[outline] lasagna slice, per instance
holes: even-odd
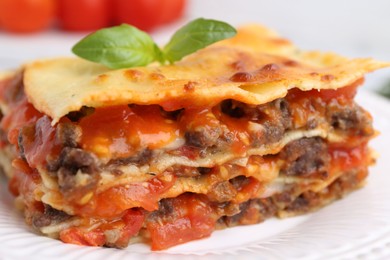
[[[123,248],[140,240],[151,245],[152,250],[160,250],[193,240],[210,236],[213,230],[239,225],[255,224],[274,216],[283,218],[316,210],[362,186],[374,157],[367,144],[375,134],[370,114],[354,102],[354,96],[366,73],[390,65],[369,59],[349,59],[328,53],[300,51],[292,44],[266,28],[254,25],[240,28],[236,37],[217,43],[195,53],[172,65],[160,65],[114,70],[76,58],[64,58],[38,61],[27,64],[14,73],[3,75],[0,82],[1,128],[1,165],[8,177],[10,192],[15,195],[17,205],[23,209],[26,222],[42,234],[75,244]]]

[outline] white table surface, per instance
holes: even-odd
[[[159,43],[164,44],[174,30],[189,20],[199,17],[212,18],[226,21],[236,26],[247,23],[254,22],[266,25],[276,30],[281,34],[291,40],[303,49],[314,50],[333,51],[349,57],[373,57],[380,60],[390,61],[390,0],[330,0],[324,1],[302,0],[216,0],[188,0],[189,4],[184,18],[173,24],[159,28],[153,32],[153,36]],[[47,57],[72,55],[69,49],[86,33],[67,33],[53,29],[45,32],[26,35],[18,35],[6,33],[0,30],[0,69],[13,68],[29,60]],[[368,76],[365,88],[377,89],[390,80],[390,70],[383,70]]]

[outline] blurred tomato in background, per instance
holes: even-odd
[[[26,33],[34,32],[43,30],[49,27],[52,23],[55,17],[57,0],[0,0],[0,27],[9,32]]]
[[[61,29],[68,31],[94,31],[105,27],[127,23],[137,27],[142,30],[150,31],[161,25],[174,21],[183,15],[187,0],[0,0],[0,28],[10,32],[27,33],[41,31],[50,27],[55,29],[54,25]]]
[[[99,29],[110,25],[111,13],[111,0],[58,0],[59,25],[62,29],[74,31],[90,31]]]
[[[113,0],[114,8],[114,22],[117,24],[126,23],[131,24],[137,27],[142,30],[149,31],[161,24],[167,23],[175,20],[183,15],[186,0]]]
[[[162,2],[166,2],[166,4],[161,6],[160,16],[161,20],[159,20],[163,23],[168,23],[174,21],[179,18],[183,15],[186,4],[186,0],[170,0],[172,1],[166,0],[160,1]]]

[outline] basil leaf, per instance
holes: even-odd
[[[156,60],[161,60],[162,55],[160,50],[148,34],[132,26],[123,23],[122,25],[99,30],[87,36],[79,42],[72,48],[72,52],[78,56],[87,60],[103,64],[112,69],[125,68],[139,66],[144,66]]]
[[[218,41],[228,38],[232,37],[236,34],[236,30],[228,24],[220,21],[208,19],[199,18],[189,23],[177,31],[172,37],[167,45],[163,49],[165,56],[171,63],[175,61],[181,60],[183,57],[207,46]]]
[[[390,82],[388,82],[380,89],[379,90],[378,92],[380,92],[378,93],[388,98],[390,98]]]
[[[183,57],[209,45],[215,42],[232,37],[236,34],[236,30],[229,24],[219,21],[200,18],[189,23],[176,32],[162,51],[148,34],[132,26],[125,24],[118,26],[99,30],[85,37],[72,48],[72,52],[78,56],[87,60],[103,64],[112,69],[126,68],[138,66],[145,66],[152,62],[157,61],[164,65],[168,61],[172,63],[183,58]]]

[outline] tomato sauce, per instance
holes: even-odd
[[[218,217],[214,212],[207,199],[204,195],[192,194],[187,193],[181,195],[173,200],[172,205],[174,214],[168,215],[167,218],[163,218],[158,221],[152,221],[148,222],[146,227],[150,234],[151,238],[151,244],[152,250],[161,250],[190,241],[210,236],[210,235],[215,228],[215,224]]]
[[[1,122],[1,128],[8,132],[8,138],[11,144],[17,144],[17,136],[20,128],[26,125],[35,123],[39,118],[44,115],[38,111],[28,102],[26,96],[24,98],[12,106],[10,108],[10,112],[5,115]]]
[[[125,104],[124,106],[118,106],[101,108],[97,108],[93,114],[81,119],[80,124],[83,133],[81,143],[83,149],[93,152],[99,156],[112,158],[121,157],[127,157],[133,155],[138,152],[140,147],[152,149],[156,149],[168,144],[181,135],[176,122],[163,117],[159,106],[132,106],[131,108]]]
[[[107,221],[98,227],[92,230],[89,230],[82,227],[72,227],[64,230],[60,232],[60,239],[66,243],[70,243],[78,245],[97,246],[102,246],[108,242],[113,242],[111,241],[107,241],[105,234],[106,231],[116,230],[115,231],[117,235],[115,243],[116,247],[125,247],[128,245],[130,238],[137,234],[142,227],[145,217],[144,213],[138,209],[129,209],[124,212],[120,218],[111,221]]]
[[[103,231],[99,229],[92,230],[87,232],[77,227],[71,227],[60,232],[60,240],[66,243],[69,243],[77,245],[92,246],[102,246],[104,245],[106,241],[105,236]]]
[[[96,108],[93,114],[83,117],[77,123],[82,129],[80,147],[104,158],[132,157],[142,149],[161,149],[178,138],[184,138],[186,130],[201,127],[212,129],[224,124],[229,132],[229,136],[225,136],[230,142],[230,149],[237,155],[244,155],[251,143],[248,118],[235,118],[221,112],[220,107],[186,108],[175,121],[162,113],[161,106],[155,105],[144,106],[138,105],[120,105],[110,107]],[[74,214],[87,218],[103,218],[107,221],[96,229],[87,232],[80,228],[70,228],[61,232],[60,237],[62,241],[83,245],[101,246],[107,242],[103,232],[112,229],[120,229],[118,245],[126,246],[129,239],[140,231],[145,219],[145,211],[158,211],[160,196],[175,185],[176,175],[167,173],[148,181],[116,186],[96,194],[85,204],[80,205],[73,201],[67,201],[74,209]],[[23,150],[26,161],[19,159],[14,160],[13,165],[16,170],[8,187],[14,195],[22,194],[30,211],[43,211],[43,204],[35,200],[34,191],[41,180],[38,171],[33,169],[45,165],[48,156],[57,156],[62,148],[56,139],[56,126],[51,126],[51,120],[33,107],[25,97],[10,108],[10,112],[1,120],[1,126],[8,134],[9,142],[17,147],[21,127],[31,125],[31,130],[22,133]],[[150,234],[153,250],[159,250],[200,238],[209,236],[214,229],[218,218],[209,199],[204,195],[184,193],[173,200],[174,216],[160,219],[161,222],[148,222],[146,228]],[[346,87],[335,90],[305,91],[294,89],[289,91],[287,98],[294,107],[293,119],[297,125],[303,125],[308,121],[309,113],[314,113],[309,104],[302,101],[308,98],[319,97],[325,105],[333,100],[348,102],[352,100],[356,93],[356,88],[364,81],[361,79]],[[352,148],[347,148],[342,145],[329,147],[332,171],[343,171],[369,165],[371,159],[365,142]],[[256,197],[262,188],[262,183],[250,176],[245,184],[237,188],[237,194],[232,201],[237,204]],[[184,146],[179,148],[181,154],[195,160],[200,152],[195,148]],[[186,105],[179,102],[172,101],[162,105],[170,111]],[[4,96],[5,86],[0,82],[0,96]],[[267,171],[273,164],[268,163],[260,169]]]
[[[244,154],[251,142],[248,132],[248,118],[233,118],[221,112],[218,107],[197,109],[189,109],[185,110],[179,121],[172,120],[162,115],[161,108],[156,105],[143,106],[135,105],[131,106],[124,105],[111,107],[97,108],[94,113],[81,119],[79,123],[82,129],[81,148],[93,152],[100,157],[113,158],[133,156],[142,149],[156,149],[164,147],[179,137],[183,138],[185,131],[190,127],[195,130],[197,126],[213,128],[221,124],[226,125],[230,132],[229,136],[233,153],[240,155]],[[10,109],[14,112],[6,114],[1,123],[2,128],[8,131],[8,136],[10,143],[17,145],[17,139],[20,127],[26,125],[36,123],[35,136],[31,136],[30,144],[25,152],[31,166],[35,167],[39,164],[44,163],[46,156],[59,151],[59,148],[51,144],[54,140],[55,127],[50,126],[48,118],[40,119],[45,117],[28,102],[26,97]],[[317,96],[326,102],[335,98],[340,99],[352,99],[355,95],[357,86],[361,84],[363,80],[361,79],[347,87],[336,90],[323,90],[301,91],[296,89],[290,90],[287,98],[299,107],[294,110],[293,118],[298,126],[306,123],[311,110],[305,102],[300,102],[303,98]]]
[[[239,155],[243,155],[246,153],[247,149],[251,144],[250,137],[249,138],[248,128],[249,122],[247,118],[234,118],[221,112],[220,110],[215,108],[214,112],[219,120],[220,120],[220,124],[226,125],[230,133],[230,137],[232,137],[231,144],[231,149],[235,154]]]
[[[46,165],[47,161],[46,160],[48,156],[57,156],[60,152],[62,147],[57,141],[55,137],[56,129],[51,126],[51,120],[46,116],[42,116],[36,123],[34,129],[31,129],[32,133],[24,134],[23,140],[23,144],[25,157],[31,168],[35,168],[39,166]]]
[[[241,186],[237,189],[238,193],[234,199],[233,201],[237,203],[241,203],[253,198],[257,197],[258,194],[261,190],[262,186],[260,182],[257,179],[250,177],[246,180],[248,181],[242,186]]]
[[[15,170],[14,169],[13,175],[9,183],[9,191],[16,196],[21,194],[26,208],[25,213],[26,221],[31,225],[32,218],[36,212],[42,213],[44,209],[43,203],[36,200],[35,196],[35,192],[41,181],[41,177],[36,169],[32,169],[24,160],[20,159],[16,159],[11,163]]]
[[[344,171],[350,169],[361,167],[365,167],[371,164],[371,158],[369,155],[369,149],[366,143],[363,143],[356,147],[351,148],[345,147],[344,148],[337,146],[329,146],[329,152],[331,156],[331,166],[339,171]]]
[[[156,177],[146,182],[128,184],[126,185],[116,186],[97,194],[85,205],[75,205],[75,211],[78,215],[90,217],[98,217],[111,218],[116,217],[121,214],[124,210],[135,207],[141,207],[149,211],[152,211],[158,209],[158,202],[160,198],[160,195],[166,191],[174,185],[176,178],[172,175],[167,174],[161,177]]]
[[[303,91],[299,89],[293,89],[289,90],[288,95],[288,100],[295,101],[301,99],[309,99],[315,97],[321,98],[324,102],[328,103],[334,99],[336,99],[339,101],[345,101],[352,100],[355,96],[357,92],[357,88],[364,82],[364,78],[362,78],[349,85],[341,88],[335,89],[327,89],[317,90]]]

